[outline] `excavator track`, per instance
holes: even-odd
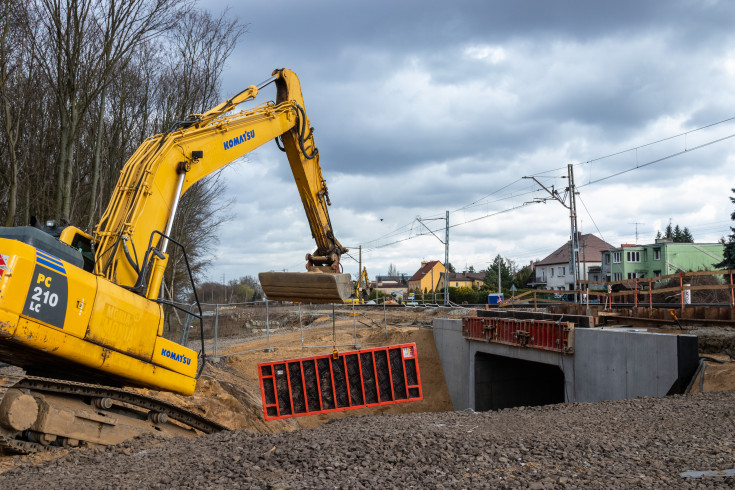
[[[18,440],[8,436],[2,428],[0,428],[0,454],[30,454],[35,452],[52,450],[52,448],[41,444],[28,441]],[[2,400],[7,390],[23,379],[24,375],[4,374],[0,376],[0,400]]]
[[[186,430],[194,430],[200,433],[211,433],[230,429],[225,426],[191,411],[151,396],[120,388],[40,377],[9,374],[0,374],[0,404],[10,388],[34,395],[52,395],[81,400],[98,399],[108,399],[114,401],[119,405],[158,414],[165,414],[163,419],[158,418],[161,424],[170,424],[169,420],[175,421]],[[45,444],[28,440],[24,436],[27,431],[17,433],[0,426],[0,453],[27,454],[58,449],[58,445]],[[63,441],[64,434],[57,434]],[[82,445],[87,441],[81,440]]]

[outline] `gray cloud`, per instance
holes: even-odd
[[[414,216],[439,216],[448,208],[454,224],[506,210],[545,194],[519,178],[557,168],[544,183],[564,189],[567,163],[585,162],[664,138],[735,115],[731,86],[735,75],[735,47],[731,27],[735,4],[715,1],[625,2],[464,1],[452,2],[300,2],[280,0],[233,5],[230,13],[251,26],[225,70],[224,88],[227,96],[267,77],[273,68],[289,67],[299,75],[333,202],[332,216],[338,238],[349,245],[372,242],[396,229],[401,243],[370,251],[371,274],[384,271],[390,261],[408,269],[428,254],[443,257],[441,245],[434,237],[406,240]],[[735,124],[731,123],[575,167],[578,186],[592,217],[580,210],[586,232],[600,230],[608,241],[634,239],[633,222],[643,222],[650,236],[662,222],[702,227],[702,237],[719,237],[727,232],[729,184],[722,177],[733,174],[732,140],[586,186],[590,182],[735,132]],[[232,191],[241,201],[233,209],[244,217],[224,229],[215,269],[227,268],[237,275],[299,264],[313,245],[285,158],[272,147],[251,153],[248,163],[228,173]],[[477,267],[499,253],[521,261],[544,256],[544,246],[554,249],[568,235],[567,211],[557,203],[547,203],[473,222],[453,229],[452,252]],[[482,204],[460,211],[455,210],[478,200]],[[215,12],[221,8],[213,2],[201,2]]]

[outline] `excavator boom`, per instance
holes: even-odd
[[[256,148],[274,139],[281,142],[288,159],[317,248],[314,253],[307,255],[306,270],[322,274],[291,273],[287,275],[267,273],[261,278],[267,298],[294,301],[342,302],[350,295],[339,286],[345,281],[339,277],[341,255],[347,251],[335,238],[327,208],[330,203],[327,186],[322,174],[312,128],[306,114],[298,77],[288,69],[275,70],[272,77],[259,86],[252,86],[204,114],[191,116],[187,121],[179,123],[166,133],[148,138],[125,165],[108,206],[95,230],[96,250],[94,272],[119,285],[143,293],[150,299],[158,298],[161,277],[166,264],[168,239],[180,196],[195,183]],[[276,103],[265,103],[253,109],[233,114],[229,113],[239,104],[254,99],[262,87],[275,82],[277,90]]]

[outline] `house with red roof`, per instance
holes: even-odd
[[[408,280],[408,288],[411,292],[413,290],[426,291],[436,291],[442,274],[446,271],[444,265],[439,261],[433,260],[435,261],[423,261],[419,270]]]

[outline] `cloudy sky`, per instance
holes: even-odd
[[[423,260],[444,259],[444,245],[415,218],[434,219],[424,223],[443,239],[445,210],[450,212],[449,260],[459,271],[470,265],[483,270],[498,253],[521,265],[544,257],[569,239],[569,211],[557,201],[529,204],[549,196],[530,176],[564,194],[568,164],[573,164],[580,229],[614,245],[636,242],[648,243],[670,222],[688,227],[697,241],[712,242],[729,233],[730,189],[735,187],[735,125],[735,71],[734,2],[712,0],[584,2],[578,1],[322,1],[269,0],[231,2],[229,14],[249,26],[224,70],[223,97],[266,79],[274,68],[291,68],[299,77],[333,204],[330,213],[336,236],[356,260],[359,244],[370,276],[386,273],[390,264],[412,275]],[[227,280],[268,270],[303,271],[305,254],[315,247],[285,156],[269,143],[225,170],[234,219],[223,226],[209,278]],[[199,4],[218,16],[226,4],[207,0]],[[357,261],[344,257],[345,272],[357,273]],[[272,86],[263,90],[258,102],[276,98]]]

